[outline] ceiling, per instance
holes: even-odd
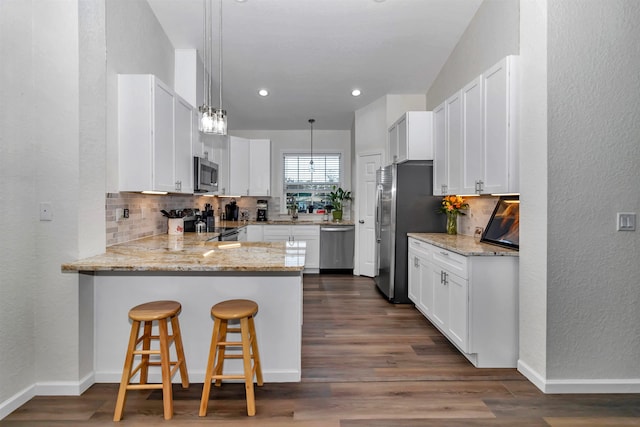
[[[353,122],[354,112],[386,94],[425,94],[468,25],[482,0],[245,0],[223,0],[223,107],[228,111],[229,130],[275,130],[308,129],[308,118],[316,118],[315,129],[350,130]],[[175,49],[197,49],[202,58],[203,38],[203,0],[147,0]],[[218,49],[218,0],[213,0],[214,20],[214,79],[217,83]],[[214,82],[213,105],[218,107],[218,84]],[[260,97],[256,92],[262,88],[269,90],[269,97]],[[356,88],[363,92],[359,97],[353,97],[350,92]]]

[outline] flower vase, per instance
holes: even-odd
[[[446,233],[450,235],[456,235],[457,233],[457,220],[458,212],[452,211],[446,213],[447,218],[446,229]]]

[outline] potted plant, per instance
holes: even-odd
[[[333,207],[332,213],[333,219],[337,221],[342,219],[342,215],[343,203],[346,200],[352,200],[350,191],[346,191],[340,187],[334,185],[329,195],[329,198]]]

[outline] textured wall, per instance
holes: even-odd
[[[548,37],[549,166],[548,295],[548,377],[557,379],[574,378],[640,378],[640,335],[638,329],[640,294],[640,232],[615,232],[616,212],[640,212],[640,101],[640,34],[637,24],[640,20],[640,2],[628,0],[592,1],[566,0],[549,2]]]
[[[547,91],[540,88],[547,88],[547,0],[521,0],[521,63],[520,132],[520,186],[521,192],[520,243],[520,350],[519,361],[521,369],[541,378],[546,377],[547,327],[547,170]]]
[[[3,220],[3,228],[0,247],[0,359],[0,417],[7,414],[2,404],[14,394],[35,382],[34,301],[37,271],[33,267],[39,257],[35,251],[37,234],[35,223],[37,216],[36,182],[34,177],[35,165],[31,162],[24,163],[24,159],[32,159],[37,151],[37,145],[32,133],[31,118],[27,112],[33,105],[33,69],[31,65],[32,25],[32,2],[16,1],[11,2],[1,1],[0,6],[0,57],[2,62],[0,84],[0,173],[0,210]]]
[[[480,7],[427,93],[427,110],[431,111],[442,102],[477,76],[506,56],[519,53],[519,2],[515,0],[485,0]]]

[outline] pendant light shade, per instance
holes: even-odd
[[[203,44],[204,80],[203,88],[204,90],[203,105],[199,107],[200,116],[199,125],[199,130],[204,133],[210,134],[227,135],[227,116],[226,112],[222,107],[222,0],[219,0],[219,64],[219,108],[212,107],[212,80],[211,73],[213,70],[213,59],[212,28],[213,16],[211,0],[203,0],[204,6],[203,20],[204,30]]]
[[[310,148],[310,157],[309,168],[310,172],[314,172],[315,168],[313,160],[313,125],[315,121],[315,119],[309,119],[310,127],[310,143],[311,141]]]

